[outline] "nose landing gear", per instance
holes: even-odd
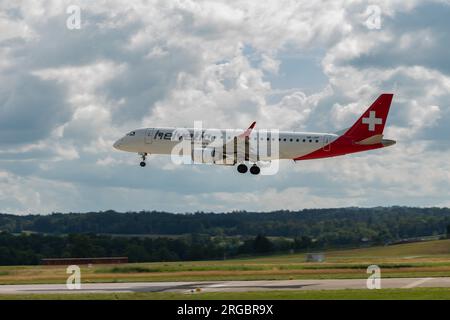
[[[146,165],[146,161],[145,163],[146,159],[147,153],[139,153],[140,157],[141,155],[142,161],[141,160],[140,165],[141,167],[145,167]]]

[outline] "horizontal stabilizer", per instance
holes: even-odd
[[[393,145],[397,143],[396,142],[395,140],[383,139],[381,142],[384,147],[388,147]]]
[[[356,144],[361,145],[370,145],[380,143],[382,142],[383,136],[382,134],[378,134],[380,135],[375,135],[368,138],[364,139],[360,141],[355,142]]]

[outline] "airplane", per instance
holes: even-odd
[[[193,128],[180,128],[158,127],[138,129],[130,132],[115,142],[113,146],[116,150],[138,153],[142,160],[139,166],[146,167],[146,157],[151,154],[157,154],[172,155],[175,147],[183,143],[194,147],[189,150],[188,155],[194,162],[233,166],[237,165],[237,172],[244,174],[249,170],[251,174],[256,175],[260,174],[262,164],[275,160],[287,159],[296,161],[317,159],[333,157],[382,148],[394,145],[396,141],[383,138],[383,133],[393,97],[389,92],[380,95],[352,126],[344,130],[334,133],[323,133],[288,131],[280,131],[254,130],[256,122],[252,123],[246,130],[231,130],[217,129],[197,130]],[[268,147],[276,146],[276,152],[267,152]]]

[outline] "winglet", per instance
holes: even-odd
[[[243,137],[247,137],[249,136],[256,125],[256,121],[254,121],[245,132],[240,135],[241,139]]]

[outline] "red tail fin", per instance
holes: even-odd
[[[381,94],[378,98],[365,112],[351,128],[344,133],[344,136],[351,138],[355,142],[361,141],[372,137],[381,139],[387,118],[392,100],[394,94]]]

